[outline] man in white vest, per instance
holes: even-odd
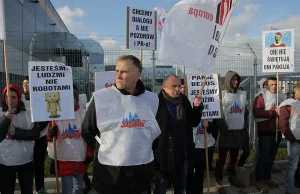
[[[294,98],[290,98],[281,103],[279,107],[279,111],[280,115],[279,120],[279,126],[284,136],[287,141],[288,158],[289,162],[286,170],[285,183],[286,194],[294,194],[294,176],[298,165],[300,154],[300,125],[299,121],[300,117],[300,82],[297,82],[294,91],[295,93]]]
[[[253,106],[253,115],[257,123],[258,133],[258,140],[259,156],[255,171],[256,181],[255,185],[260,192],[265,193],[269,191],[268,187],[276,188],[280,185],[271,180],[272,165],[278,150],[282,135],[279,129],[276,129],[276,119],[278,115],[276,111],[276,105],[277,79],[274,77],[269,77],[266,82],[267,82],[267,88],[262,91],[260,95],[255,98]],[[279,104],[285,100],[285,95],[279,92]],[[276,132],[278,136],[278,138],[276,142]]]
[[[217,142],[217,149],[218,157],[216,163],[216,169],[215,173],[216,183],[216,189],[218,193],[225,194],[226,192],[222,184],[223,174],[223,169],[229,153],[229,157],[227,166],[228,176],[228,182],[233,185],[237,187],[245,187],[241,183],[236,177],[236,166],[240,147],[246,144],[249,139],[247,128],[248,128],[248,111],[246,107],[246,98],[247,96],[246,91],[239,90],[239,86],[241,81],[239,74],[233,71],[228,71],[225,76],[224,87],[225,85],[225,90],[222,91],[222,103],[223,107],[224,119],[227,125],[225,125],[220,129]]]
[[[140,79],[142,72],[142,66],[141,62],[137,57],[130,55],[118,57],[116,65],[115,82],[114,86],[102,89],[93,93],[92,97],[82,124],[82,135],[88,145],[98,152],[98,156],[94,159],[93,182],[93,188],[100,194],[142,194],[147,193],[147,190],[153,178],[154,174],[152,143],[160,134],[160,130],[155,117],[158,107],[158,98],[156,94],[145,90],[144,85]],[[98,142],[96,146],[95,136]]]

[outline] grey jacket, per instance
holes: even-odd
[[[247,141],[249,142],[248,125],[248,118],[249,112],[247,108],[245,109],[244,120],[245,120],[244,124],[244,128],[240,130],[228,130],[227,124],[226,124],[225,120],[223,120],[224,124],[222,128],[219,128],[219,133],[217,142],[218,146],[227,147],[238,147],[242,145]],[[241,80],[239,75],[236,72],[230,71],[226,74],[224,83],[225,87],[225,90],[230,93],[236,93],[238,90],[238,86],[235,90],[231,85],[230,82],[232,77],[236,75],[237,77],[238,75],[238,84],[240,84]]]

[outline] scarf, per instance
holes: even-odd
[[[163,89],[162,92],[164,100],[169,103],[175,106],[176,108],[176,119],[178,120],[182,120],[186,119],[184,117],[184,108],[182,99],[181,95],[177,98],[173,98],[168,95]]]

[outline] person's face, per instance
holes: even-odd
[[[28,80],[24,80],[23,83],[23,88],[24,92],[29,92],[29,81]]]
[[[115,77],[116,81],[116,85],[118,89],[124,89],[129,92],[133,92],[135,90],[136,84],[139,79],[141,75],[141,72],[139,72],[138,68],[134,65],[132,60],[128,59],[126,60],[121,60],[117,62],[116,67]]]
[[[164,85],[163,86],[164,91],[171,97],[174,98],[176,98],[180,96],[180,92],[181,82],[177,77],[171,76],[173,77],[169,77],[169,79],[165,81]]]
[[[300,88],[296,88],[294,89],[295,95],[294,93],[295,98],[299,99],[300,95]]]
[[[275,36],[275,40],[276,44],[280,43],[282,38],[279,36]]]
[[[239,83],[238,84],[239,81],[238,76],[233,76],[231,79],[230,83],[232,88],[236,89],[238,87]]]
[[[18,96],[16,92],[11,90],[10,92],[11,100],[11,108],[17,108],[18,102]],[[8,94],[6,91],[6,100],[5,98],[6,101],[7,106],[8,104]]]
[[[268,83],[267,88],[271,93],[276,93],[277,91],[277,81],[275,80],[268,80],[268,81],[267,85]]]
[[[185,95],[185,87],[181,87],[180,91],[181,93],[181,94]]]

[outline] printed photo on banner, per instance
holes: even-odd
[[[221,110],[220,92],[219,83],[219,79],[217,74],[214,74],[209,77],[208,78],[205,86],[203,90],[201,96],[202,94],[203,103],[204,107],[202,115],[202,119],[213,119],[220,118],[222,117]],[[188,98],[192,104],[195,97],[195,96],[199,94],[200,89],[203,83],[204,83],[205,77],[204,75],[187,75],[187,82]]]
[[[283,30],[267,31],[263,32],[263,72],[293,72],[295,71],[294,60],[294,31],[293,29],[289,29],[287,30]]]
[[[30,92],[31,118],[32,122],[40,121],[63,120],[74,119],[74,108],[73,85],[72,68],[61,63],[57,62],[42,62],[37,61],[33,62],[29,62],[28,67],[30,88]]]
[[[97,91],[101,89],[113,86],[115,82],[115,71],[108,71],[106,72],[95,72],[95,77],[94,75],[95,81],[95,91]]]

